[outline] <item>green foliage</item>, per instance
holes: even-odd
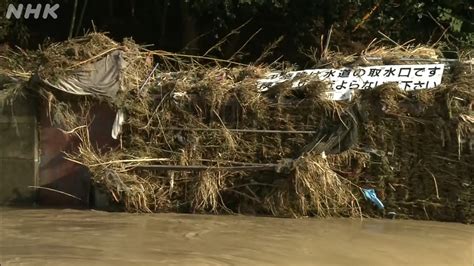
[[[321,50],[321,35],[327,35],[329,28],[333,29],[330,44],[331,48],[350,53],[357,53],[375,38],[381,38],[380,31],[400,44],[415,38],[415,43],[432,43],[445,44],[445,47],[458,49],[473,46],[474,40],[474,6],[469,1],[455,0],[285,0],[140,0],[142,10],[140,14],[137,6],[137,15],[133,17],[135,25],[132,29],[119,29],[130,19],[128,14],[120,17],[96,17],[94,6],[103,8],[108,5],[99,5],[97,1],[89,2],[90,8],[86,9],[85,20],[97,22],[98,30],[105,30],[112,33],[123,30],[123,35],[133,35],[139,32],[144,36],[140,41],[150,43],[166,43],[166,49],[173,50],[182,49],[184,27],[183,18],[191,18],[195,29],[192,31],[199,43],[200,52],[204,53],[223,37],[250,20],[249,22],[224,43],[223,52],[213,56],[230,56],[245,43],[253,33],[260,31],[246,46],[243,53],[254,53],[254,60],[271,43],[282,36],[286,37],[276,49],[275,54],[283,55],[290,61],[297,61],[306,57],[302,56],[295,60],[299,50],[308,50],[314,48]],[[0,0],[0,42],[7,40],[21,46],[28,42],[28,24],[32,29],[41,28],[42,32],[35,32],[34,36],[36,43],[44,37],[54,35],[60,41],[62,28],[67,27],[66,22],[54,29],[43,27],[33,27],[38,22],[31,20],[6,20],[2,11],[6,10],[8,3],[20,0]],[[113,7],[122,11],[129,9],[128,1],[118,1]],[[71,11],[70,0],[64,0],[64,16],[68,16]],[[108,26],[109,21],[126,21],[120,26]],[[160,29],[160,34],[152,34],[155,29]]]
[[[438,19],[442,22],[447,22],[451,28],[453,32],[457,33],[461,32],[461,28],[463,24],[464,21],[458,17],[452,14],[453,13],[451,9],[438,6],[438,14],[439,12]]]
[[[474,7],[462,1],[454,1],[444,5],[437,5],[437,17],[438,22],[442,24],[447,30],[447,37],[455,40],[456,44],[462,47],[472,48],[474,45],[474,34],[473,11]]]
[[[7,9],[8,3],[7,1],[0,1],[0,40],[4,39],[8,35],[11,22],[5,17],[5,13]]]
[[[376,36],[379,30],[394,39],[403,42],[414,38],[416,42],[424,43],[437,40],[446,41],[450,46],[454,46],[460,48],[472,45],[474,22],[474,7],[469,1],[455,0],[407,0],[403,1],[395,0],[368,0],[364,1],[344,0],[343,8],[351,3],[356,5],[357,10],[349,20],[348,26],[353,27],[359,23],[363,22],[363,28],[357,32]],[[378,7],[367,21],[363,21],[363,16],[378,4]],[[342,16],[338,21],[345,20]]]
[[[12,41],[21,46],[27,45],[29,37],[29,32],[27,27],[25,24],[23,19],[15,20],[11,19],[7,19],[5,15],[9,4],[15,4],[18,2],[15,0],[4,0],[0,2],[0,43],[4,42],[8,40]]]

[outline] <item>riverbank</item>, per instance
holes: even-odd
[[[405,91],[393,84],[386,84],[373,88],[356,91],[350,100],[335,101],[326,97],[332,90],[328,82],[309,76],[277,84],[265,91],[258,85],[273,69],[268,66],[247,66],[224,60],[173,54],[162,51],[147,51],[129,40],[116,42],[101,34],[93,34],[62,43],[53,44],[40,51],[9,51],[10,64],[2,65],[2,107],[22,95],[38,98],[39,138],[43,140],[38,192],[55,194],[89,205],[89,192],[76,193],[77,183],[62,184],[80,176],[80,181],[89,180],[111,201],[130,212],[240,213],[293,217],[317,216],[370,217],[394,216],[404,218],[472,223],[472,170],[474,134],[473,104],[474,92],[471,88],[474,78],[469,64],[447,64],[441,83],[436,88]],[[328,67],[357,69],[380,65],[404,65],[403,58],[411,58],[410,65],[443,62],[435,49],[424,47],[389,48],[377,47],[357,56],[332,53],[326,58]],[[374,205],[363,196],[368,189],[373,189],[376,197],[384,205]],[[293,87],[295,81],[302,82],[303,86]],[[430,71],[442,71],[435,65]],[[379,61],[366,61],[377,56]],[[278,69],[286,73],[291,69]]]

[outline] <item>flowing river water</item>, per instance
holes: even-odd
[[[437,265],[474,266],[474,226],[461,224],[402,220],[348,219],[287,219],[240,216],[220,216],[173,214],[137,214],[71,210],[21,209],[2,208],[0,212],[1,217],[0,238],[0,265],[7,265],[365,265]]]

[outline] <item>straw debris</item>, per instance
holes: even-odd
[[[471,221],[469,192],[473,142],[473,76],[470,69],[462,66],[453,67],[437,89],[405,92],[392,84],[386,84],[375,89],[358,92],[353,102],[333,101],[326,98],[327,84],[318,80],[309,80],[303,87],[293,88],[289,82],[281,83],[265,93],[258,90],[256,82],[271,70],[264,67],[247,66],[226,62],[227,67],[219,66],[224,61],[202,56],[188,56],[159,51],[146,51],[128,39],[118,44],[99,32],[90,35],[49,46],[37,55],[38,76],[49,79],[60,78],[88,63],[92,63],[111,51],[121,49],[128,64],[122,76],[125,89],[114,100],[91,96],[71,97],[40,85],[35,87],[45,100],[51,122],[66,134],[74,134],[80,142],[77,151],[66,154],[70,160],[87,166],[96,185],[109,193],[111,199],[131,212],[151,212],[168,211],[210,213],[247,213],[289,217],[310,216],[382,216],[370,204],[362,200],[361,188],[375,188],[387,209],[412,218],[448,220]],[[126,114],[119,146],[111,148],[98,147],[88,134],[94,117],[91,108],[102,101]],[[402,57],[436,59],[440,56],[437,50],[424,47],[370,47],[359,57],[349,57],[327,51],[321,66],[361,65],[360,57],[377,57],[386,63]],[[28,76],[29,72],[16,66],[15,71],[2,69],[6,76]],[[161,63],[156,74],[151,72],[157,62]]]

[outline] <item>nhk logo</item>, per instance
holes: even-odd
[[[55,19],[59,16],[55,13],[60,6],[59,4],[52,5],[48,4],[43,5],[38,3],[34,9],[32,4],[27,4],[26,7],[22,4],[19,4],[16,6],[12,4],[9,4],[5,17],[8,19],[12,18],[12,16],[17,19],[23,18],[28,19],[31,15],[34,19],[38,19],[41,14],[43,19],[47,19],[49,17]]]

